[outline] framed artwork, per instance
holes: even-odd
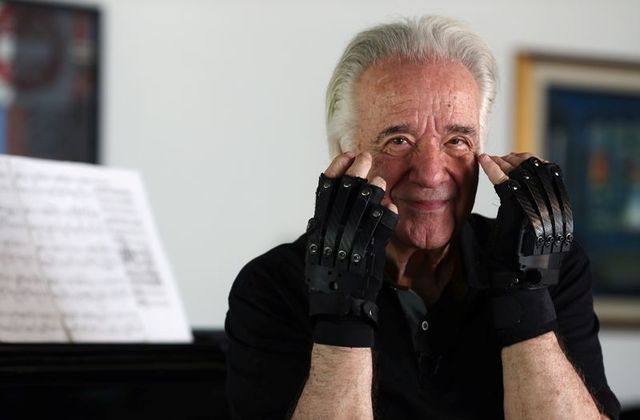
[[[96,8],[27,1],[0,1],[0,153],[4,153],[51,159],[98,163],[98,119],[100,15]]]
[[[603,325],[640,327],[640,62],[613,61],[580,57],[568,57],[544,54],[524,53],[517,56],[516,81],[516,119],[515,130],[516,148],[521,151],[531,151],[559,164],[563,169],[566,183],[573,206],[576,236],[589,253],[594,282],[595,309]]]

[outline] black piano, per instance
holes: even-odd
[[[225,337],[222,331],[194,331],[194,343],[187,344],[0,344],[0,419],[84,419],[194,419],[229,419],[225,390]]]

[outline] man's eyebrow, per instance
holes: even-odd
[[[390,135],[409,131],[409,125],[407,124],[399,124],[401,125],[396,125],[388,127],[383,130],[376,136],[375,143],[379,143],[383,141],[385,137],[387,137]]]
[[[464,135],[475,136],[476,134],[476,129],[472,127],[455,124],[451,125],[449,125],[445,127],[445,129],[448,134],[453,133],[466,134]]]

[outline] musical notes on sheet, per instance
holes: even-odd
[[[189,328],[167,263],[161,248],[139,176],[134,172],[101,168],[83,164],[51,162],[33,159],[2,156],[0,160],[0,306],[0,341],[142,342],[147,341],[189,341]]]

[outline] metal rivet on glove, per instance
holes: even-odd
[[[565,241],[567,242],[571,242],[573,239],[573,235],[570,233],[568,233],[565,237]]]
[[[331,290],[336,291],[337,291],[339,286],[338,287],[338,283],[334,281],[335,282],[330,282],[330,284],[329,285]]]
[[[539,236],[536,238],[537,246],[542,246],[544,242],[544,238],[541,236]]]
[[[312,254],[316,254],[318,250],[318,248],[316,244],[311,244],[309,247],[309,252]]]
[[[333,251],[331,247],[325,247],[324,250],[324,254],[325,256],[329,256],[331,255]]]
[[[379,210],[375,210],[374,212],[373,210],[372,216],[378,218],[376,217],[380,217],[382,214],[383,213]]]
[[[362,307],[361,309],[363,313],[369,317],[369,318],[374,320],[377,319],[377,307],[374,303],[370,302],[365,302]]]
[[[347,254],[344,250],[340,250],[337,255],[340,260],[344,260]]]
[[[363,191],[362,189],[361,195],[367,197],[365,196],[369,196],[371,192],[369,189],[364,189]]]
[[[351,182],[347,181],[346,180],[343,184],[344,189],[345,188],[349,188],[351,186]]]
[[[424,320],[423,320],[421,324],[421,328],[423,331],[427,331],[429,329],[429,325],[428,321]]]
[[[538,160],[534,159],[533,162],[533,163],[536,167],[540,165],[540,162]]]
[[[361,256],[358,254],[354,254],[352,257],[353,262],[356,263],[360,262],[361,260]]]
[[[328,181],[326,181],[323,183],[323,187],[324,189],[328,189],[331,185],[332,184]]]

